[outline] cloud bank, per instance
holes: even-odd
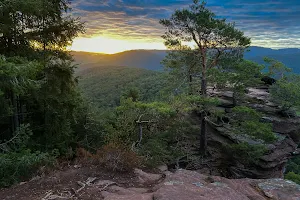
[[[162,42],[161,36],[164,31],[163,27],[158,23],[159,19],[171,17],[172,11],[188,6],[193,0],[73,0],[72,3],[73,10],[72,14],[79,17],[85,22],[87,32],[83,37],[89,37],[100,36],[113,38],[156,43]],[[284,48],[291,47],[300,48],[300,0],[212,0],[208,0],[206,5],[218,16],[224,18],[231,22],[235,22],[238,28],[244,31],[246,35],[252,38],[252,45],[276,48]]]

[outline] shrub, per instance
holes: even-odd
[[[289,172],[289,173],[285,175],[285,179],[291,180],[292,181],[298,184],[300,184],[300,174],[297,174],[293,172]]]
[[[145,156],[145,159],[147,166],[152,167],[159,166],[157,165],[168,163],[171,159],[172,161],[172,152],[169,147],[167,142],[163,140],[152,138],[154,139],[149,139],[142,147],[142,148],[139,153],[144,156]]]
[[[54,160],[54,158],[47,153],[35,152],[33,153],[28,150],[25,151],[8,153],[4,153],[0,154],[0,187],[7,187],[21,181],[23,181],[29,178],[36,172],[38,168],[44,165],[48,165],[53,164]]]
[[[127,172],[131,171],[135,168],[139,167],[141,163],[141,158],[134,152],[129,149],[125,146],[120,144],[108,143],[110,144],[105,145],[102,149],[98,150],[94,156],[95,162],[103,166],[107,169],[112,171],[123,172]]]
[[[280,105],[281,105],[283,111],[286,111],[293,107],[297,107],[300,106],[300,76],[295,74],[291,74],[285,78],[283,78],[276,82],[276,84],[272,85],[270,88],[270,92],[272,100]]]
[[[233,126],[234,130],[235,133],[239,134],[243,134],[251,136],[254,139],[258,139],[262,140],[267,143],[270,143],[276,141],[277,137],[275,135],[272,130],[272,124],[270,123],[265,123],[260,121],[262,115],[254,109],[243,106],[240,106],[233,108],[232,118],[231,122]]]
[[[243,143],[228,145],[226,148],[228,152],[228,155],[230,155],[234,158],[232,159],[238,160],[242,163],[247,164],[253,164],[258,162],[261,157],[265,154],[267,150],[265,146],[263,145],[251,145],[245,142]]]
[[[94,155],[85,149],[83,148],[79,148],[77,149],[76,150],[76,161],[81,163],[83,164],[87,164],[91,163],[94,156]]]

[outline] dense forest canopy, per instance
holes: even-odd
[[[274,120],[283,120],[295,123],[299,120],[300,98],[300,78],[282,63],[271,59],[265,59],[267,67],[252,61],[246,60],[243,56],[250,44],[250,39],[232,23],[218,17],[206,7],[206,2],[194,0],[190,7],[175,11],[171,17],[160,21],[165,31],[163,38],[169,50],[161,63],[166,70],[158,72],[141,69],[117,66],[103,66],[77,70],[72,58],[66,48],[79,34],[84,32],[84,25],[70,14],[70,2],[66,0],[0,0],[0,187],[6,187],[28,178],[41,166],[54,166],[56,160],[67,160],[71,162],[77,159],[100,165],[110,170],[126,172],[136,167],[154,167],[161,164],[179,167],[184,164],[187,169],[198,169],[212,160],[215,144],[207,142],[217,130],[232,139],[231,143],[217,143],[219,151],[226,154],[226,163],[219,162],[218,170],[222,175],[235,178],[237,173],[229,170],[233,167],[242,166],[253,171],[242,177],[260,178],[264,176],[256,171],[263,164],[262,158],[274,150],[273,146],[288,139],[295,153],[300,137],[298,132],[293,133],[292,137],[286,137],[274,131]],[[299,161],[297,157],[290,161],[287,177],[295,181],[299,181]],[[254,98],[250,91],[258,91],[269,98]],[[275,163],[275,172],[282,171],[283,165]],[[194,49],[184,43],[192,41],[197,45]],[[291,157],[291,152],[286,152],[286,160]],[[221,93],[228,99],[220,98]],[[276,115],[273,120],[269,113]]]

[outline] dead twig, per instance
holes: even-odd
[[[85,188],[86,184],[80,181],[79,181],[76,183],[82,187],[80,188],[77,190],[76,191],[76,195],[78,193]]]
[[[104,191],[107,187],[111,185],[110,183],[107,183],[104,187],[100,189],[100,191]]]

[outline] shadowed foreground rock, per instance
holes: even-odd
[[[135,174],[121,176],[119,175],[107,176],[107,171],[100,172],[98,168],[86,167],[81,169],[73,168],[56,172],[40,179],[36,179],[5,189],[0,189],[0,200],[37,200],[72,199],[89,200],[300,200],[300,186],[292,182],[281,179],[229,179],[216,176],[207,176],[195,171],[182,170],[178,170],[174,173],[167,171],[162,174],[151,174],[137,169]],[[148,177],[144,182],[139,181],[143,178]],[[93,173],[93,177],[89,176]]]
[[[153,200],[151,199],[160,200],[264,200],[268,199],[277,200],[300,200],[300,186],[292,182],[281,179],[267,179],[263,180],[245,179],[228,179],[220,177],[206,176],[194,171],[183,170],[179,170],[174,173],[175,174],[169,173],[163,181],[151,190],[146,191],[140,190],[133,194],[132,189],[128,189],[128,193],[123,193],[123,195],[111,193],[104,193],[105,200]]]

